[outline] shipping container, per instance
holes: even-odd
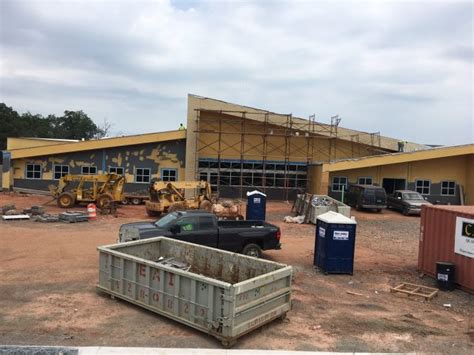
[[[418,267],[420,271],[436,278],[436,262],[442,262],[453,263],[455,266],[455,282],[463,289],[474,294],[474,206],[444,206],[437,205],[431,206],[423,205],[421,215],[419,246]]]
[[[277,318],[284,318],[291,307],[291,287],[292,267],[286,265],[163,237],[149,239],[99,247],[99,280],[98,289],[112,295],[207,333],[219,339],[225,347],[232,346],[237,338]]]

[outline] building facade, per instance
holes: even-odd
[[[474,204],[474,144],[460,146],[436,148],[423,151],[389,154],[382,156],[343,160],[324,164],[315,164],[309,167],[310,183],[309,189],[312,193],[327,194],[340,200],[351,184],[376,184],[384,187],[388,194],[400,189],[406,189],[419,192],[431,202],[439,204]]]
[[[165,132],[97,140],[54,143],[47,145],[44,141],[36,139],[12,139],[9,143],[8,151],[4,153],[3,177],[2,182],[4,188],[13,187],[40,190],[47,190],[49,185],[55,185],[61,177],[67,174],[79,174],[90,175],[103,174],[108,172],[124,175],[127,181],[125,189],[128,193],[147,189],[152,178],[159,178],[166,181],[172,181],[183,180],[185,173],[185,132],[180,131]]]

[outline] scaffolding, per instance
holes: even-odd
[[[273,187],[266,184],[267,174],[267,162],[274,161],[273,157],[278,157],[284,167],[279,176],[283,175],[283,186],[277,187],[283,190],[283,199],[288,200],[290,191],[299,189],[295,183],[288,180],[288,176],[295,176],[294,172],[289,170],[290,165],[295,158],[300,162],[304,162],[307,166],[314,162],[322,163],[336,160],[339,152],[344,157],[353,158],[361,155],[361,145],[381,146],[380,133],[366,133],[362,132],[345,136],[339,134],[338,127],[341,120],[339,116],[331,116],[331,124],[324,124],[316,121],[316,114],[311,115],[308,119],[294,118],[292,114],[280,114],[267,111],[251,111],[195,109],[196,129],[196,144],[195,175],[199,179],[199,159],[203,150],[217,158],[217,190],[221,191],[221,168],[223,157],[230,156],[237,157],[240,164],[238,180],[239,184],[239,196],[243,197],[246,182],[244,162],[249,160],[261,162],[261,168],[259,172],[263,178],[259,187],[264,192]],[[339,139],[345,139],[350,144],[337,144]],[[327,144],[316,144],[327,140]],[[296,140],[301,144],[292,144]],[[279,137],[275,141],[272,137]],[[206,120],[205,126],[202,120]]]

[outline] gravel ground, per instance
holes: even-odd
[[[241,338],[235,348],[240,349],[268,349],[383,352],[436,352],[456,354],[474,353],[473,338],[467,334],[468,324],[473,315],[473,296],[462,291],[442,292],[430,302],[391,293],[390,288],[402,282],[412,282],[435,287],[435,281],[429,277],[420,278],[417,268],[419,217],[406,217],[391,211],[386,211],[382,214],[358,212],[353,213],[358,222],[354,275],[325,275],[312,267],[315,226],[287,224],[281,222],[291,209],[290,204],[270,202],[267,210],[268,220],[281,226],[283,250],[265,252],[265,258],[294,266],[293,295],[293,307],[285,321],[275,321]],[[211,337],[170,320],[121,301],[114,301],[95,290],[98,274],[97,246],[115,242],[120,224],[147,218],[143,206],[123,206],[116,216],[99,216],[97,221],[77,224],[46,224],[27,221],[0,222],[0,344],[25,345],[179,347],[219,348],[220,344]],[[2,193],[0,197],[0,206],[13,202],[20,208],[46,203],[49,198],[35,196],[23,197],[13,194]],[[56,207],[47,205],[47,212],[55,213],[59,211]],[[442,307],[446,303],[451,303],[451,308]]]

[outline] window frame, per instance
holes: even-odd
[[[53,180],[59,180],[64,176],[70,174],[70,167],[69,165],[61,164],[53,164],[52,175],[53,173]],[[57,167],[61,167],[61,171],[58,173],[62,175],[58,178],[56,176],[56,169]],[[67,172],[65,173],[63,173],[62,169],[63,167],[67,167]]]
[[[358,184],[367,185],[373,185],[373,180],[372,176],[362,176],[357,178],[357,182]],[[369,178],[371,183],[369,184],[365,183],[367,182],[367,178],[368,180]],[[364,179],[364,183],[361,182],[361,179]]]
[[[113,173],[115,174],[124,176],[125,174],[125,168],[121,166],[109,166],[108,171],[109,173]],[[119,174],[115,171],[116,172],[111,172],[111,169],[122,169],[122,173],[120,174]]]
[[[41,164],[31,163],[26,163],[25,166],[25,179],[36,180],[41,180],[43,175],[42,168]],[[28,177],[28,165],[32,166],[33,168],[33,172],[32,170],[33,176],[33,177]],[[39,177],[35,177],[34,176],[37,171],[35,171],[34,167],[39,167]]]
[[[456,181],[452,180],[442,180],[441,183],[441,195],[444,196],[456,196]],[[455,185],[451,188],[452,187],[449,187],[449,183],[452,183]],[[448,193],[444,193],[443,194],[443,189],[447,189]],[[445,183],[448,183],[448,185],[447,187],[443,187],[444,182]],[[450,190],[452,190],[453,194],[449,193]]]
[[[344,193],[348,191],[348,178],[345,176],[333,176],[331,180],[331,191],[334,192],[342,192],[344,189]],[[334,189],[335,181],[334,181],[336,178],[341,179],[341,178],[345,179],[345,184],[341,184],[339,180],[339,182],[337,184],[339,187],[339,189],[336,190]],[[342,189],[340,189],[340,188],[341,185],[345,187]]]
[[[432,194],[431,193],[431,180],[427,179],[415,179],[415,191],[419,193],[424,196]],[[426,188],[423,183],[422,187],[421,185],[421,190],[423,191],[418,190],[418,182],[428,182],[428,187],[427,185],[428,191],[428,193],[423,193],[424,189]]]
[[[151,180],[151,169],[149,168],[135,168],[134,175],[134,182],[136,183],[145,184],[149,184]],[[148,181],[138,181],[138,170],[147,171],[148,171]],[[139,174],[142,178],[147,175],[143,174]]]
[[[89,165],[85,166],[82,166],[81,169],[81,174],[84,175],[97,175],[98,173],[98,171],[97,166],[93,165]],[[91,173],[90,170],[92,168],[96,169],[95,170],[95,173]],[[84,172],[85,167],[86,168],[89,169],[89,172]]]
[[[170,182],[174,182],[179,181],[178,178],[178,169],[174,168],[161,168],[160,171],[160,176],[162,181]],[[175,180],[165,179],[164,172],[166,171],[174,171],[175,175],[175,177],[174,175]]]

